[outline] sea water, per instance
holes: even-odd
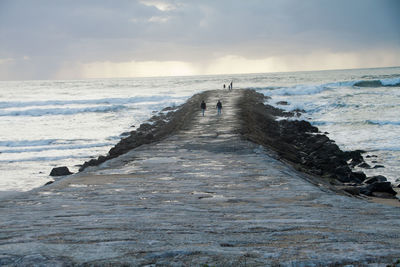
[[[289,110],[304,110],[303,115],[299,119],[306,119],[326,133],[344,150],[366,150],[364,156],[372,167],[382,164],[385,168],[363,170],[369,175],[382,174],[393,182],[400,177],[400,68],[370,69],[258,74],[149,78],[28,81],[0,81],[0,191],[4,192],[29,190],[42,185],[52,179],[49,175],[52,168],[58,166],[68,166],[74,173],[84,161],[104,154],[122,138],[121,134],[134,129],[157,112],[168,106],[176,106],[181,104],[194,94],[206,90],[219,89],[233,81],[233,88],[251,88],[271,97],[267,103]],[[288,105],[278,105],[282,101],[286,101]]]

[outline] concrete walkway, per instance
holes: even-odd
[[[336,194],[307,182],[304,175],[269,156],[267,151],[252,143],[242,140],[235,132],[237,126],[235,101],[241,96],[241,90],[230,92],[221,90],[213,92],[207,102],[209,108],[204,118],[199,111],[192,127],[159,143],[142,146],[102,165],[35,191],[1,202],[0,207],[0,265],[14,265],[29,266],[33,265],[92,264],[96,265],[109,264],[151,265],[156,264],[194,266],[210,265],[223,266],[255,266],[278,265],[300,266],[355,263],[376,263],[384,265],[400,258],[400,208],[381,205]],[[217,116],[215,106],[220,98],[224,107],[222,116]]]

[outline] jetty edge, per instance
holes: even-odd
[[[156,115],[152,116],[149,120],[143,123],[135,130],[122,134],[127,136],[123,138],[114,146],[113,146],[105,156],[100,156],[96,159],[92,159],[83,163],[83,164],[79,169],[80,172],[91,166],[97,166],[106,161],[117,157],[126,153],[131,150],[144,144],[148,144],[160,141],[176,133],[180,130],[188,128],[193,123],[193,119],[197,111],[198,111],[201,100],[207,99],[212,91],[207,91],[193,95],[184,104],[174,107],[167,107],[162,110]]]
[[[354,167],[365,164],[362,150],[348,151],[343,151],[325,134],[320,132],[318,128],[303,120],[297,120],[289,119],[297,116],[304,111],[298,110],[288,112],[266,103],[270,98],[251,89],[236,89],[242,91],[242,95],[239,99],[237,105],[239,109],[238,118],[240,122],[237,132],[245,139],[258,144],[274,152],[276,158],[295,167],[299,171],[309,174],[308,181],[316,185],[322,185],[336,192],[356,196],[366,196],[373,200],[377,198],[392,199],[394,201],[376,201],[388,205],[400,206],[400,201],[398,205],[396,196],[399,190],[382,176],[367,177],[363,171],[355,171]],[[184,104],[174,107],[167,107],[142,124],[135,130],[123,134],[124,136],[107,154],[83,163],[78,171],[82,171],[91,166],[97,166],[108,160],[113,159],[145,144],[149,144],[160,141],[176,133],[181,130],[189,128],[202,100],[207,99],[214,90],[209,90],[193,95]]]

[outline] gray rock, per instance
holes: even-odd
[[[386,177],[381,175],[377,175],[377,176],[368,177],[364,182],[366,184],[371,184],[375,182],[386,182],[387,180],[387,178]]]

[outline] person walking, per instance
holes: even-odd
[[[218,111],[218,114],[219,116],[222,112],[222,104],[219,99],[216,106]]]
[[[205,114],[206,106],[206,102],[205,104],[204,99],[201,103],[200,108],[201,106],[202,112],[202,116],[206,115]]]
[[[232,90],[233,88],[233,82],[232,80],[229,86],[229,89]]]

